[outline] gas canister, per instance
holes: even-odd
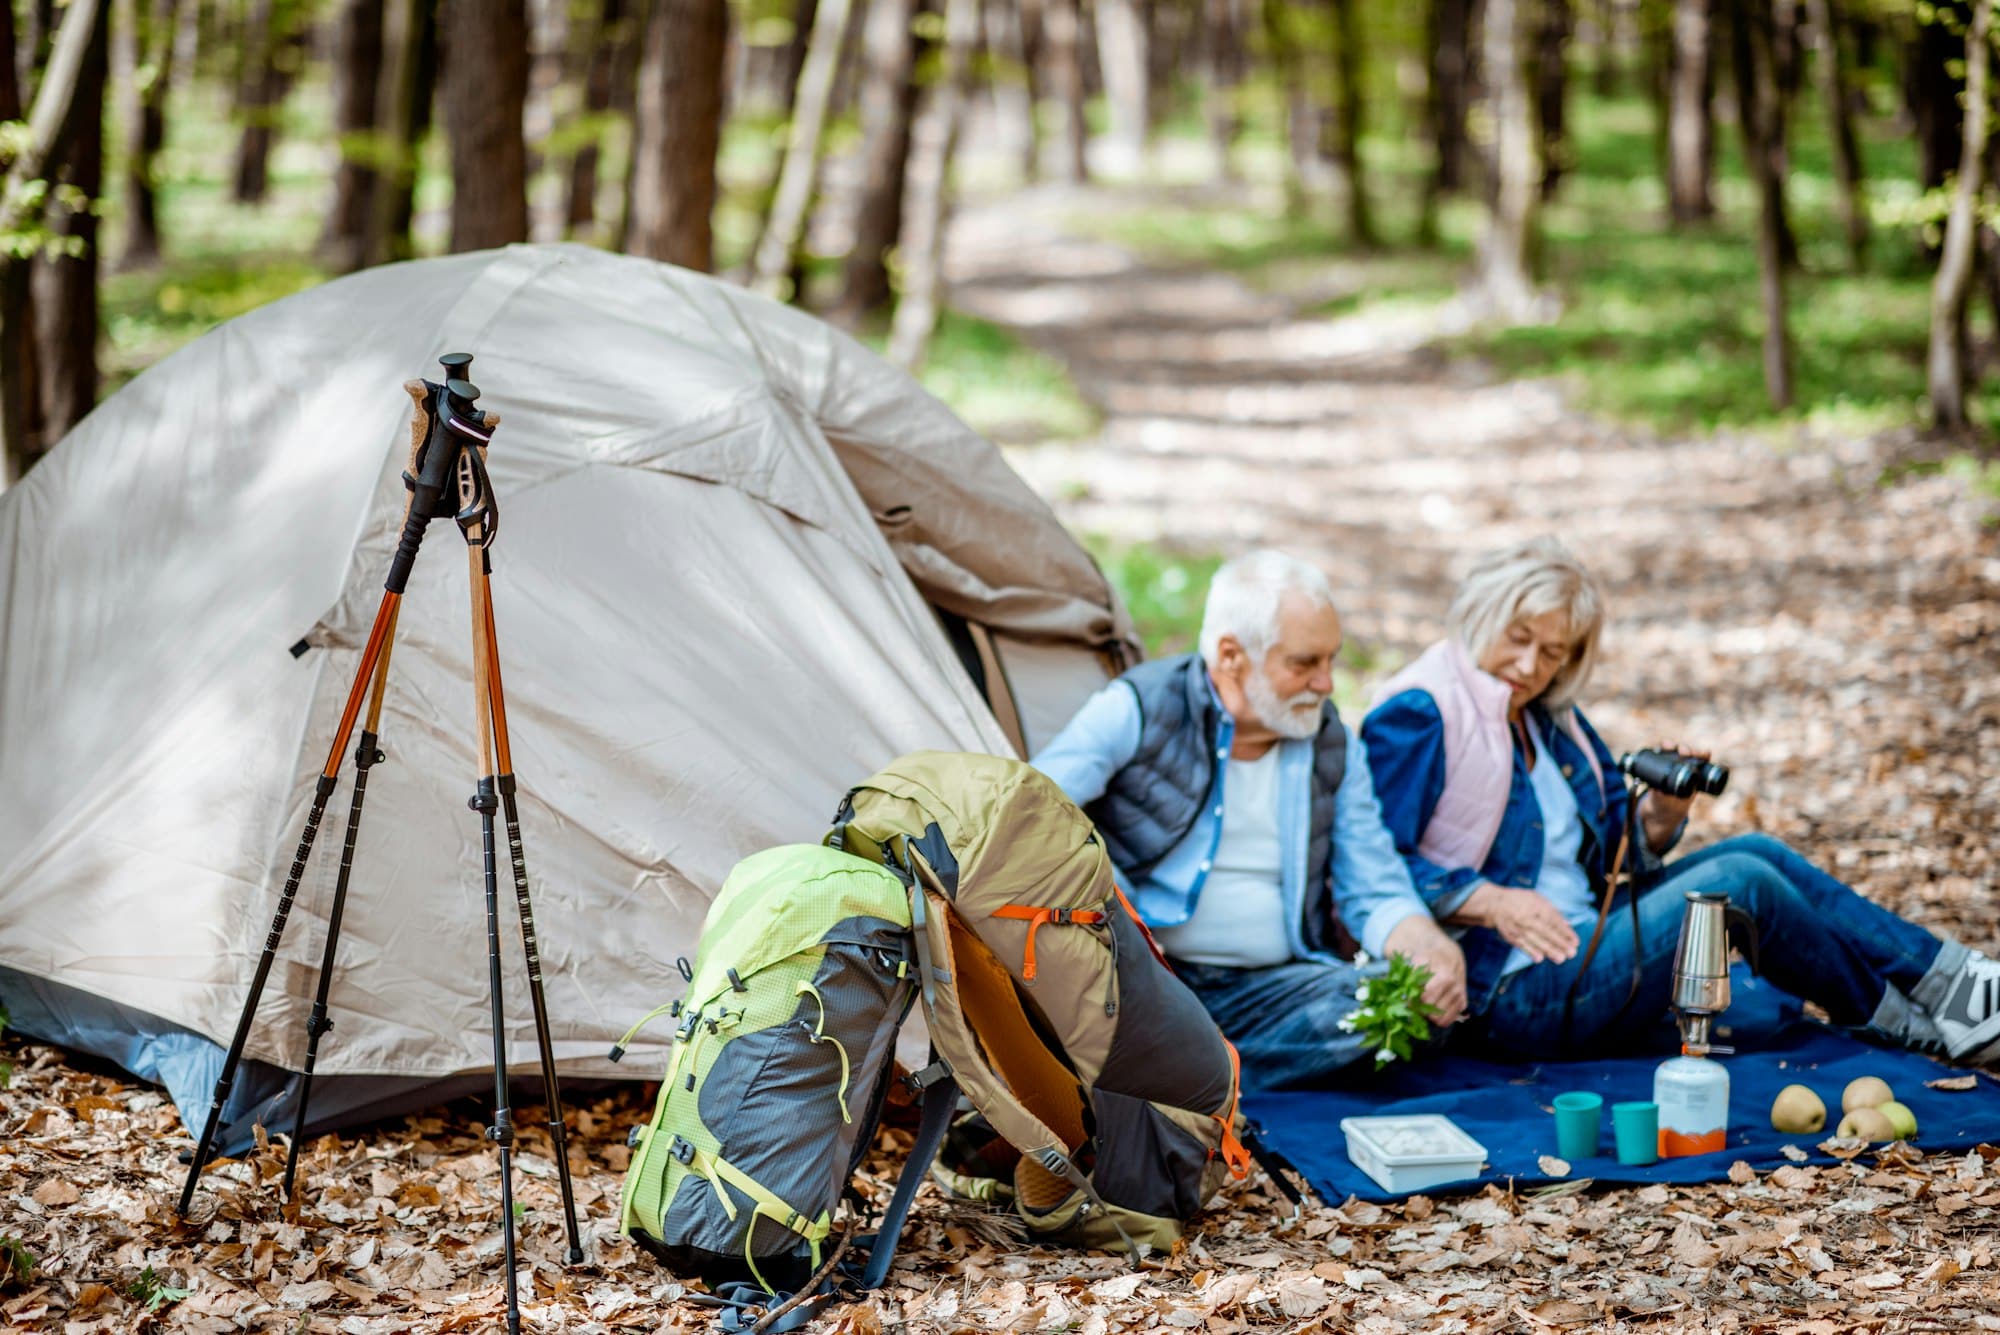
[[[1654,1100],[1658,1106],[1658,1152],[1662,1158],[1691,1156],[1721,1150],[1726,1146],[1729,1091],[1729,1076],[1719,1063],[1702,1056],[1685,1055],[1663,1062],[1655,1071]]]

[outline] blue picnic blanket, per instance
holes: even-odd
[[[1731,1079],[1727,1149],[1635,1167],[1615,1160],[1609,1107],[1616,1101],[1651,1099],[1653,1074],[1668,1052],[1623,1058],[1509,1065],[1448,1049],[1406,1065],[1397,1062],[1373,1080],[1351,1088],[1246,1094],[1243,1108],[1270,1146],[1292,1162],[1323,1199],[1336,1204],[1350,1195],[1377,1202],[1397,1200],[1348,1160],[1340,1120],[1352,1116],[1443,1113],[1486,1149],[1487,1169],[1477,1178],[1425,1189],[1427,1194],[1466,1192],[1505,1178],[1526,1187],[1552,1180],[1538,1158],[1557,1154],[1552,1098],[1568,1089],[1595,1092],[1604,1098],[1599,1157],[1572,1162],[1570,1177],[1603,1181],[1698,1183],[1723,1179],[1738,1159],[1761,1171],[1787,1163],[1783,1147],[1795,1146],[1820,1162],[1831,1161],[1815,1147],[1832,1133],[1846,1083],[1865,1074],[1882,1077],[1919,1120],[1916,1146],[1927,1152],[1962,1150],[1981,1143],[2000,1144],[2000,1081],[1982,1076],[1973,1090],[1948,1092],[1926,1088],[1926,1081],[1969,1074],[1914,1053],[1873,1046],[1836,1029],[1800,1018],[1796,1001],[1739,973],[1728,1018],[1740,1052],[1720,1058]],[[1812,1088],[1830,1109],[1827,1129],[1810,1136],[1776,1132],[1768,1113],[1779,1090],[1795,1082]]]

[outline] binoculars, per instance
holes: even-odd
[[[1728,784],[1729,772],[1726,766],[1667,750],[1647,749],[1620,755],[1617,764],[1622,772],[1671,797],[1684,798],[1699,792],[1718,797]]]

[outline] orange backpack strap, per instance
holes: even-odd
[[[1035,947],[1036,932],[1043,924],[1068,925],[1092,925],[1105,922],[1107,915],[1100,911],[1005,904],[993,911],[995,917],[1029,922],[1022,972],[1023,981],[1032,982],[1037,974]]]
[[[1113,885],[1114,893],[1126,913],[1139,929],[1154,957],[1172,973],[1172,967],[1149,929],[1132,904],[1114,880]]]
[[[1235,1132],[1235,1124],[1240,1097],[1240,1057],[1234,1045],[1225,1038],[1224,1042],[1229,1054],[1232,1070],[1229,1102],[1223,1113],[1210,1115],[1219,1123],[1221,1138],[1216,1151],[1224,1157],[1232,1177],[1240,1180],[1246,1176],[1253,1162],[1251,1153],[1238,1138]]]

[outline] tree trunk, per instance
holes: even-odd
[[[1288,215],[1301,215],[1308,207],[1308,185],[1316,167],[1318,119],[1314,112],[1306,63],[1295,21],[1294,6],[1287,0],[1262,0],[1261,17],[1285,110],[1286,151],[1284,185]]]
[[[751,287],[766,296],[784,299],[805,232],[818,180],[821,143],[850,10],[849,0],[818,0],[807,56],[799,81],[777,187],[763,233],[754,249],[751,267]],[[795,300],[804,295],[796,292],[788,294]]]
[[[1232,154],[1242,127],[1241,101],[1249,63],[1245,47],[1245,0],[1206,0],[1208,47],[1208,77],[1205,90],[1204,109],[1219,179],[1232,182],[1238,178]]]
[[[716,161],[723,107],[722,75],[729,20],[728,0],[655,0],[637,83],[637,123],[629,188],[627,251],[702,271],[713,270],[712,213],[716,197]]]
[[[1863,199],[1862,173],[1851,112],[1851,97],[1841,49],[1840,18],[1832,0],[1806,0],[1817,47],[1818,82],[1827,113],[1842,222],[1853,269],[1865,268],[1869,224]]]
[[[589,131],[571,158],[568,171],[565,217],[567,235],[575,236],[596,222],[596,198],[604,128],[616,105],[628,99],[633,69],[637,20],[624,0],[602,0],[590,35],[587,62],[583,78],[581,113]]]
[[[449,249],[456,253],[527,241],[526,158],[523,124],[528,68],[528,30],[525,0],[446,0],[442,10],[440,39],[444,47],[442,97],[453,181]]]
[[[1744,141],[1744,158],[1759,192],[1760,208],[1757,245],[1760,275],[1760,293],[1765,320],[1764,367],[1767,392],[1774,409],[1790,409],[1793,399],[1785,288],[1783,181],[1778,174],[1770,140],[1780,133],[1777,85],[1768,0],[1732,5],[1732,44],[1739,119]]]
[[[1789,175],[1788,116],[1790,71],[1784,53],[1794,26],[1788,16],[1792,0],[1742,0],[1738,7],[1751,41],[1760,119],[1754,138],[1745,129],[1745,155],[1754,150],[1767,160],[1763,166],[1750,165],[1753,182],[1758,182],[1761,196],[1768,181],[1772,192],[1764,204],[1772,209],[1780,261],[1788,271],[1799,268],[1799,252],[1790,222],[1785,190]],[[1745,103],[1739,86],[1739,121],[1743,120]]]
[[[1063,117],[1058,160],[1062,180],[1079,185],[1089,179],[1087,156],[1088,126],[1085,111],[1086,99],[1081,42],[1080,0],[1043,0],[1043,32],[1052,90]]]
[[[1989,124],[1988,82],[1991,4],[1975,3],[1965,47],[1966,96],[1960,161],[1932,294],[1928,362],[1928,384],[1934,423],[1942,429],[1961,429],[1970,424],[1966,406],[1966,305],[1971,282],[1976,212],[1984,191],[1983,169]]]
[[[1041,110],[1047,91],[1041,72],[1041,59],[1045,41],[1043,13],[1044,0],[1016,0],[1014,11],[1019,24],[1021,73],[1027,105],[1029,139],[1022,146],[1021,168],[1023,180],[1032,183],[1040,180],[1043,173],[1044,137]]]
[[[87,204],[74,210],[55,204],[49,225],[63,254],[37,262],[34,280],[43,429],[41,447],[45,452],[65,435],[94,407],[98,388],[97,347],[99,336],[99,223],[94,206],[103,193],[104,110],[110,22],[100,7],[77,76],[69,122],[48,163],[48,180],[79,192]]]
[[[40,429],[40,401],[36,375],[34,326],[29,262],[0,254],[0,492],[17,482],[33,460]],[[10,4],[0,7],[0,121],[11,122],[24,119],[14,7]]]
[[[330,267],[341,274],[360,268],[365,261],[367,240],[382,149],[379,117],[382,100],[380,75],[384,56],[384,0],[344,0],[335,26],[332,68],[335,123],[341,155],[335,178],[334,198],[320,239],[320,249]]]
[[[377,123],[382,127],[382,157],[370,213],[365,263],[370,265],[407,258],[414,253],[411,230],[416,162],[431,123],[438,39],[435,7],[431,0],[389,0],[385,9],[385,68],[380,90],[382,101]]]
[[[1491,171],[1492,200],[1488,227],[1480,248],[1478,288],[1488,311],[1505,320],[1524,321],[1538,317],[1541,303],[1533,279],[1540,177],[1529,92],[1522,62],[1523,0],[1486,0],[1482,34],[1482,64],[1487,73],[1487,99],[1493,136]]]
[[[301,56],[298,27],[299,17],[284,0],[251,0],[245,26],[236,98],[237,115],[243,127],[235,158],[233,196],[238,203],[261,203],[269,188],[269,165],[283,104]]]
[[[930,107],[918,135],[911,173],[904,279],[886,351],[891,362],[913,372],[920,366],[943,301],[942,252],[950,198],[950,169],[964,104],[972,51],[977,38],[979,0],[946,0],[943,68],[932,95]]]
[[[915,40],[912,32],[913,0],[872,0],[864,23],[860,99],[861,161],[860,188],[854,215],[853,240],[843,268],[842,291],[834,312],[835,321],[851,328],[888,303],[892,294],[887,262],[902,230],[906,175],[918,89],[914,78]]]
[[[164,142],[164,105],[174,51],[177,0],[118,0],[113,27],[113,91],[126,150],[123,156],[125,207],[125,235],[119,263],[121,268],[137,268],[157,263],[161,251],[153,176],[155,162]]]
[[[1964,75],[1954,68],[1964,50],[1952,33],[1965,31],[1963,6],[1940,2],[1938,9],[1951,14],[1955,21],[1947,25],[1942,14],[1928,22],[1919,20],[1915,40],[1909,45],[1905,77],[1905,100],[1914,120],[1919,151],[1919,180],[1924,190],[1939,188],[1961,157],[1962,112],[1959,98],[1964,88]]]
[[[1030,20],[1025,7],[1010,0],[989,0],[982,6],[986,44],[997,125],[1001,128],[1002,140],[1015,146],[1025,179],[1032,181],[1036,174],[1038,135],[1035,117],[1034,82],[1029,75],[1027,25]]]
[[[1714,0],[1674,0],[1669,81],[1668,152],[1669,217],[1677,225],[1711,219],[1715,211],[1712,192],[1714,135],[1712,113]]]
[[[1430,130],[1435,149],[1433,182],[1437,194],[1455,194],[1465,189],[1466,120],[1472,83],[1471,36],[1472,0],[1433,0],[1428,11],[1431,28],[1430,84],[1427,99],[1431,119]]]
[[[1567,135],[1568,50],[1574,26],[1572,0],[1540,0],[1535,28],[1534,81],[1542,167],[1540,186],[1541,200],[1552,200],[1573,153]]]
[[[1334,44],[1333,62],[1334,86],[1329,104],[1334,110],[1330,157],[1336,171],[1348,240],[1358,248],[1372,248],[1377,242],[1359,147],[1362,131],[1362,106],[1363,53],[1356,12],[1358,0],[1331,0]]]
[[[1122,171],[1136,171],[1144,162],[1150,131],[1150,103],[1147,31],[1138,0],[1098,0],[1096,7],[1096,33],[1109,122],[1108,143]]]

